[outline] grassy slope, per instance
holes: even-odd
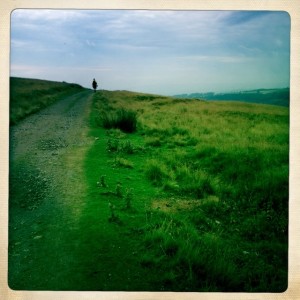
[[[288,169],[289,117],[288,109],[279,107],[239,103],[180,100],[157,96],[132,93],[123,91],[115,92],[102,91],[95,95],[91,119],[92,127],[91,134],[97,139],[86,160],[86,172],[89,185],[89,198],[82,218],[84,225],[93,220],[94,226],[86,236],[94,244],[85,251],[100,249],[101,255],[105,255],[105,266],[114,274],[108,289],[139,290],[142,285],[131,276],[147,270],[147,279],[144,283],[150,290],[203,291],[254,291],[279,292],[287,288],[287,236],[288,214]],[[101,116],[122,107],[138,113],[138,129],[136,133],[126,134],[114,129],[105,132],[100,126]],[[125,189],[132,189],[132,209],[126,209]],[[101,259],[95,260],[95,252],[90,263],[100,270],[103,263]],[[122,185],[123,198],[117,196],[118,182]],[[98,186],[103,175],[109,187]],[[93,286],[101,289],[101,280]],[[124,270],[128,270],[128,281],[124,276]],[[112,212],[109,203],[116,206]],[[102,242],[104,237],[105,250]],[[108,256],[105,251],[111,251]]]
[[[49,105],[62,98],[75,93],[83,90],[83,88],[76,84],[70,84],[66,83],[42,80],[11,77],[10,80],[10,122],[12,126],[27,116]]]
[[[61,236],[65,236],[66,249],[70,249],[76,240],[76,247],[70,256],[75,271],[65,269],[61,276],[55,276],[55,268],[51,262],[51,255],[41,255],[40,268],[51,266],[52,276],[38,283],[39,274],[32,270],[32,276],[36,276],[38,289],[99,290],[143,290],[156,291],[163,290],[186,291],[248,291],[281,292],[287,287],[288,172],[289,113],[287,108],[231,102],[219,102],[178,99],[122,91],[114,92],[102,91],[95,94],[90,116],[90,135],[95,141],[89,151],[75,148],[62,160],[77,177],[81,184],[75,188],[67,187],[66,195],[74,194],[79,199],[84,199],[83,204],[70,208],[70,220],[74,213],[79,221],[73,233],[57,219],[57,226],[62,229]],[[130,109],[137,113],[138,122],[137,131],[129,134],[116,129],[107,130],[101,127],[101,116],[112,114],[119,108]],[[54,245],[45,245],[46,253],[55,255]],[[68,267],[67,257],[61,256],[62,264]],[[80,161],[86,152],[85,162]],[[25,94],[32,93],[31,86]]]
[[[235,92],[229,93],[197,93],[181,95],[176,95],[176,97],[181,98],[197,98],[209,100],[221,100],[229,101],[227,100],[235,101],[239,101],[253,103],[267,104],[284,106],[289,107],[290,89],[288,88],[280,88],[278,89],[262,89],[246,91]]]

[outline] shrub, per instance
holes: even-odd
[[[116,115],[112,112],[107,112],[103,111],[101,114],[102,126],[107,129],[116,128],[117,128],[116,124],[117,120],[116,119]]]
[[[106,112],[102,112],[101,119],[102,117],[102,126],[107,129],[117,128],[123,131],[124,132],[131,133],[136,131],[137,125],[137,116],[135,112],[133,111],[122,109],[120,109],[116,111]]]

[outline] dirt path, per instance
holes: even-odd
[[[93,140],[87,136],[88,127],[87,116],[92,95],[92,91],[85,91],[64,99],[45,109],[29,117],[10,130],[10,189],[9,212],[9,284],[12,289],[33,289],[66,290],[74,285],[74,280],[80,282],[80,274],[76,275],[76,252],[78,248],[77,229],[83,200],[80,196],[84,193],[83,175],[81,171],[85,152],[88,150]],[[68,282],[71,272],[73,282]]]

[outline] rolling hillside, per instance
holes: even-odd
[[[215,93],[211,92],[207,93],[198,93],[175,95],[174,97],[179,98],[183,98],[200,99],[208,100],[231,101],[237,101],[253,103],[267,104],[274,105],[278,105],[288,107],[289,105],[289,101],[290,93],[289,88],[285,88],[281,89],[259,89],[255,90],[243,91],[228,93]]]
[[[51,104],[62,98],[82,90],[84,89],[78,84],[71,84],[63,82],[57,82],[44,80],[32,79],[19,78],[15,77],[10,77],[10,123],[15,124],[27,116],[42,109]]]
[[[239,292],[284,292],[288,283],[289,126],[289,112],[288,107],[227,101],[211,101],[183,99],[123,91],[83,91],[59,100],[47,109],[31,115],[18,125],[12,127],[10,174],[10,216],[9,283],[12,288],[30,290],[156,291]]]
[[[285,107],[237,102],[202,101],[191,99],[180,99],[121,91],[114,92],[102,91],[95,95],[91,117],[92,133],[98,139],[87,158],[87,169],[91,194],[98,190],[116,208],[107,213],[114,222],[124,224],[120,229],[120,240],[124,231],[132,230],[129,236],[132,240],[140,239],[137,258],[148,271],[154,290],[199,291],[284,291],[287,286],[288,188],[289,111]],[[108,186],[115,188],[115,193],[123,192],[123,202],[106,193],[109,189],[101,183],[104,179]],[[123,210],[129,200],[135,212]],[[105,157],[99,155],[105,149]],[[97,180],[101,186],[94,185]]]

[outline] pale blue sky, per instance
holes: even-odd
[[[169,95],[182,93],[205,92],[212,91],[216,92],[262,88],[289,87],[290,39],[290,19],[288,14],[284,12],[226,11],[178,11],[124,10],[18,10],[13,11],[11,18],[11,76],[45,79],[59,81],[74,82],[90,88],[92,79],[96,78],[100,88],[112,90],[128,90]]]

